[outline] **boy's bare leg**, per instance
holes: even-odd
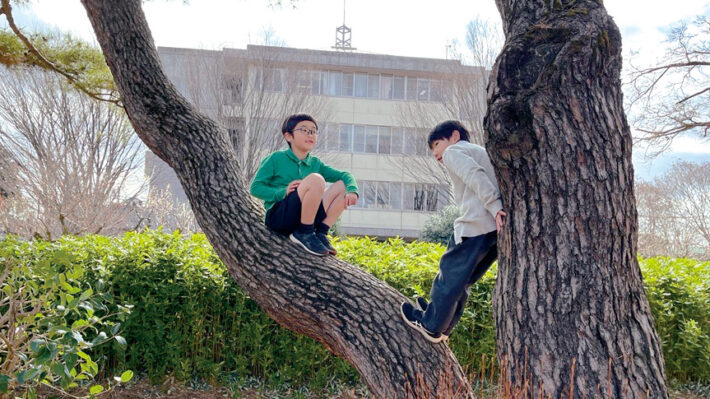
[[[316,214],[325,190],[325,180],[320,174],[312,173],[303,179],[297,188],[297,192],[301,202],[301,223],[305,225],[312,225],[314,222]]]
[[[329,226],[332,226],[345,209],[345,197],[346,189],[343,181],[339,181],[333,184],[324,192],[322,200],[327,217],[322,222]]]

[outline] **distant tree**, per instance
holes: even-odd
[[[447,245],[453,233],[454,223],[455,219],[460,216],[461,213],[459,208],[453,204],[445,207],[439,212],[429,218],[426,222],[422,231],[422,239],[426,241],[438,243],[443,245]]]
[[[660,145],[660,151],[664,150],[676,136],[683,134],[695,134],[706,139],[710,137],[710,18],[699,15],[693,23],[683,23],[673,28],[668,35],[666,55],[650,66],[635,66],[633,58],[629,84],[630,94],[627,105],[632,125],[642,134],[639,138]]]
[[[3,211],[0,215],[0,227],[3,232],[54,239],[63,234],[114,233],[133,227],[136,197],[140,190],[139,184],[129,189],[130,180],[140,169],[141,144],[120,107],[104,102],[99,102],[65,84],[57,75],[20,68],[8,69],[0,66],[0,134],[1,149],[5,154],[0,169],[12,171],[8,185],[4,176],[0,184],[6,198]]]
[[[438,100],[429,102],[421,101],[406,101],[399,105],[399,122],[404,126],[417,128],[405,139],[415,141],[419,154],[424,156],[403,157],[400,162],[402,168],[406,175],[420,181],[424,179],[436,183],[443,182],[442,187],[450,187],[451,182],[445,167],[431,157],[426,144],[428,133],[435,125],[445,120],[460,120],[469,131],[471,142],[480,145],[484,145],[484,134],[483,120],[486,110],[486,91],[491,69],[502,46],[504,39],[501,25],[477,16],[469,22],[466,28],[466,48],[463,52],[454,44],[448,49],[449,58],[459,62],[451,62],[448,69],[439,72],[435,77],[441,84],[436,88]],[[451,200],[449,191],[445,196]]]
[[[637,204],[639,212],[639,253],[644,256],[657,256],[690,257],[710,260],[710,162],[701,163],[677,162],[662,176],[651,182],[641,182],[636,185],[637,197]]]

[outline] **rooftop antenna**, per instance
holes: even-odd
[[[346,0],[343,0],[343,24],[336,28],[336,39],[335,44],[332,48],[339,51],[353,51],[357,48],[352,47],[351,38],[351,28],[345,24],[345,4]]]

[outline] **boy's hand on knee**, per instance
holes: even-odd
[[[288,184],[287,189],[286,195],[288,195],[295,190],[296,190],[299,185],[301,181],[302,180],[295,180]]]
[[[345,202],[346,208],[350,206],[352,206],[356,205],[358,198],[358,196],[354,193],[347,193],[345,197]]]

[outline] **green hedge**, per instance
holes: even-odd
[[[169,373],[182,380],[198,377],[213,381],[226,375],[238,379],[259,378],[273,384],[307,385],[314,388],[323,388],[333,379],[345,382],[357,381],[356,372],[344,361],[336,358],[314,340],[293,334],[274,323],[235,285],[203,235],[194,235],[187,239],[157,232],[130,233],[118,238],[98,236],[64,238],[57,242],[21,242],[10,238],[0,242],[4,253],[11,253],[25,263],[37,263],[59,250],[73,254],[73,262],[83,265],[85,282],[92,285],[101,282],[110,286],[115,304],[132,303],[135,307],[122,328],[129,345],[125,351],[118,345],[101,349],[93,358],[102,357],[103,366],[110,370],[129,369],[145,373],[157,381]],[[656,258],[641,261],[649,299],[663,343],[668,376],[681,381],[710,382],[710,284],[705,280],[710,273],[710,263]],[[380,243],[369,239],[354,238],[335,242],[340,257],[365,269],[410,297],[428,293],[443,246],[422,242],[406,243],[398,239]],[[495,336],[491,314],[491,297],[495,272],[490,271],[472,289],[467,309],[449,344],[459,359],[473,374],[489,364],[495,353]]]

